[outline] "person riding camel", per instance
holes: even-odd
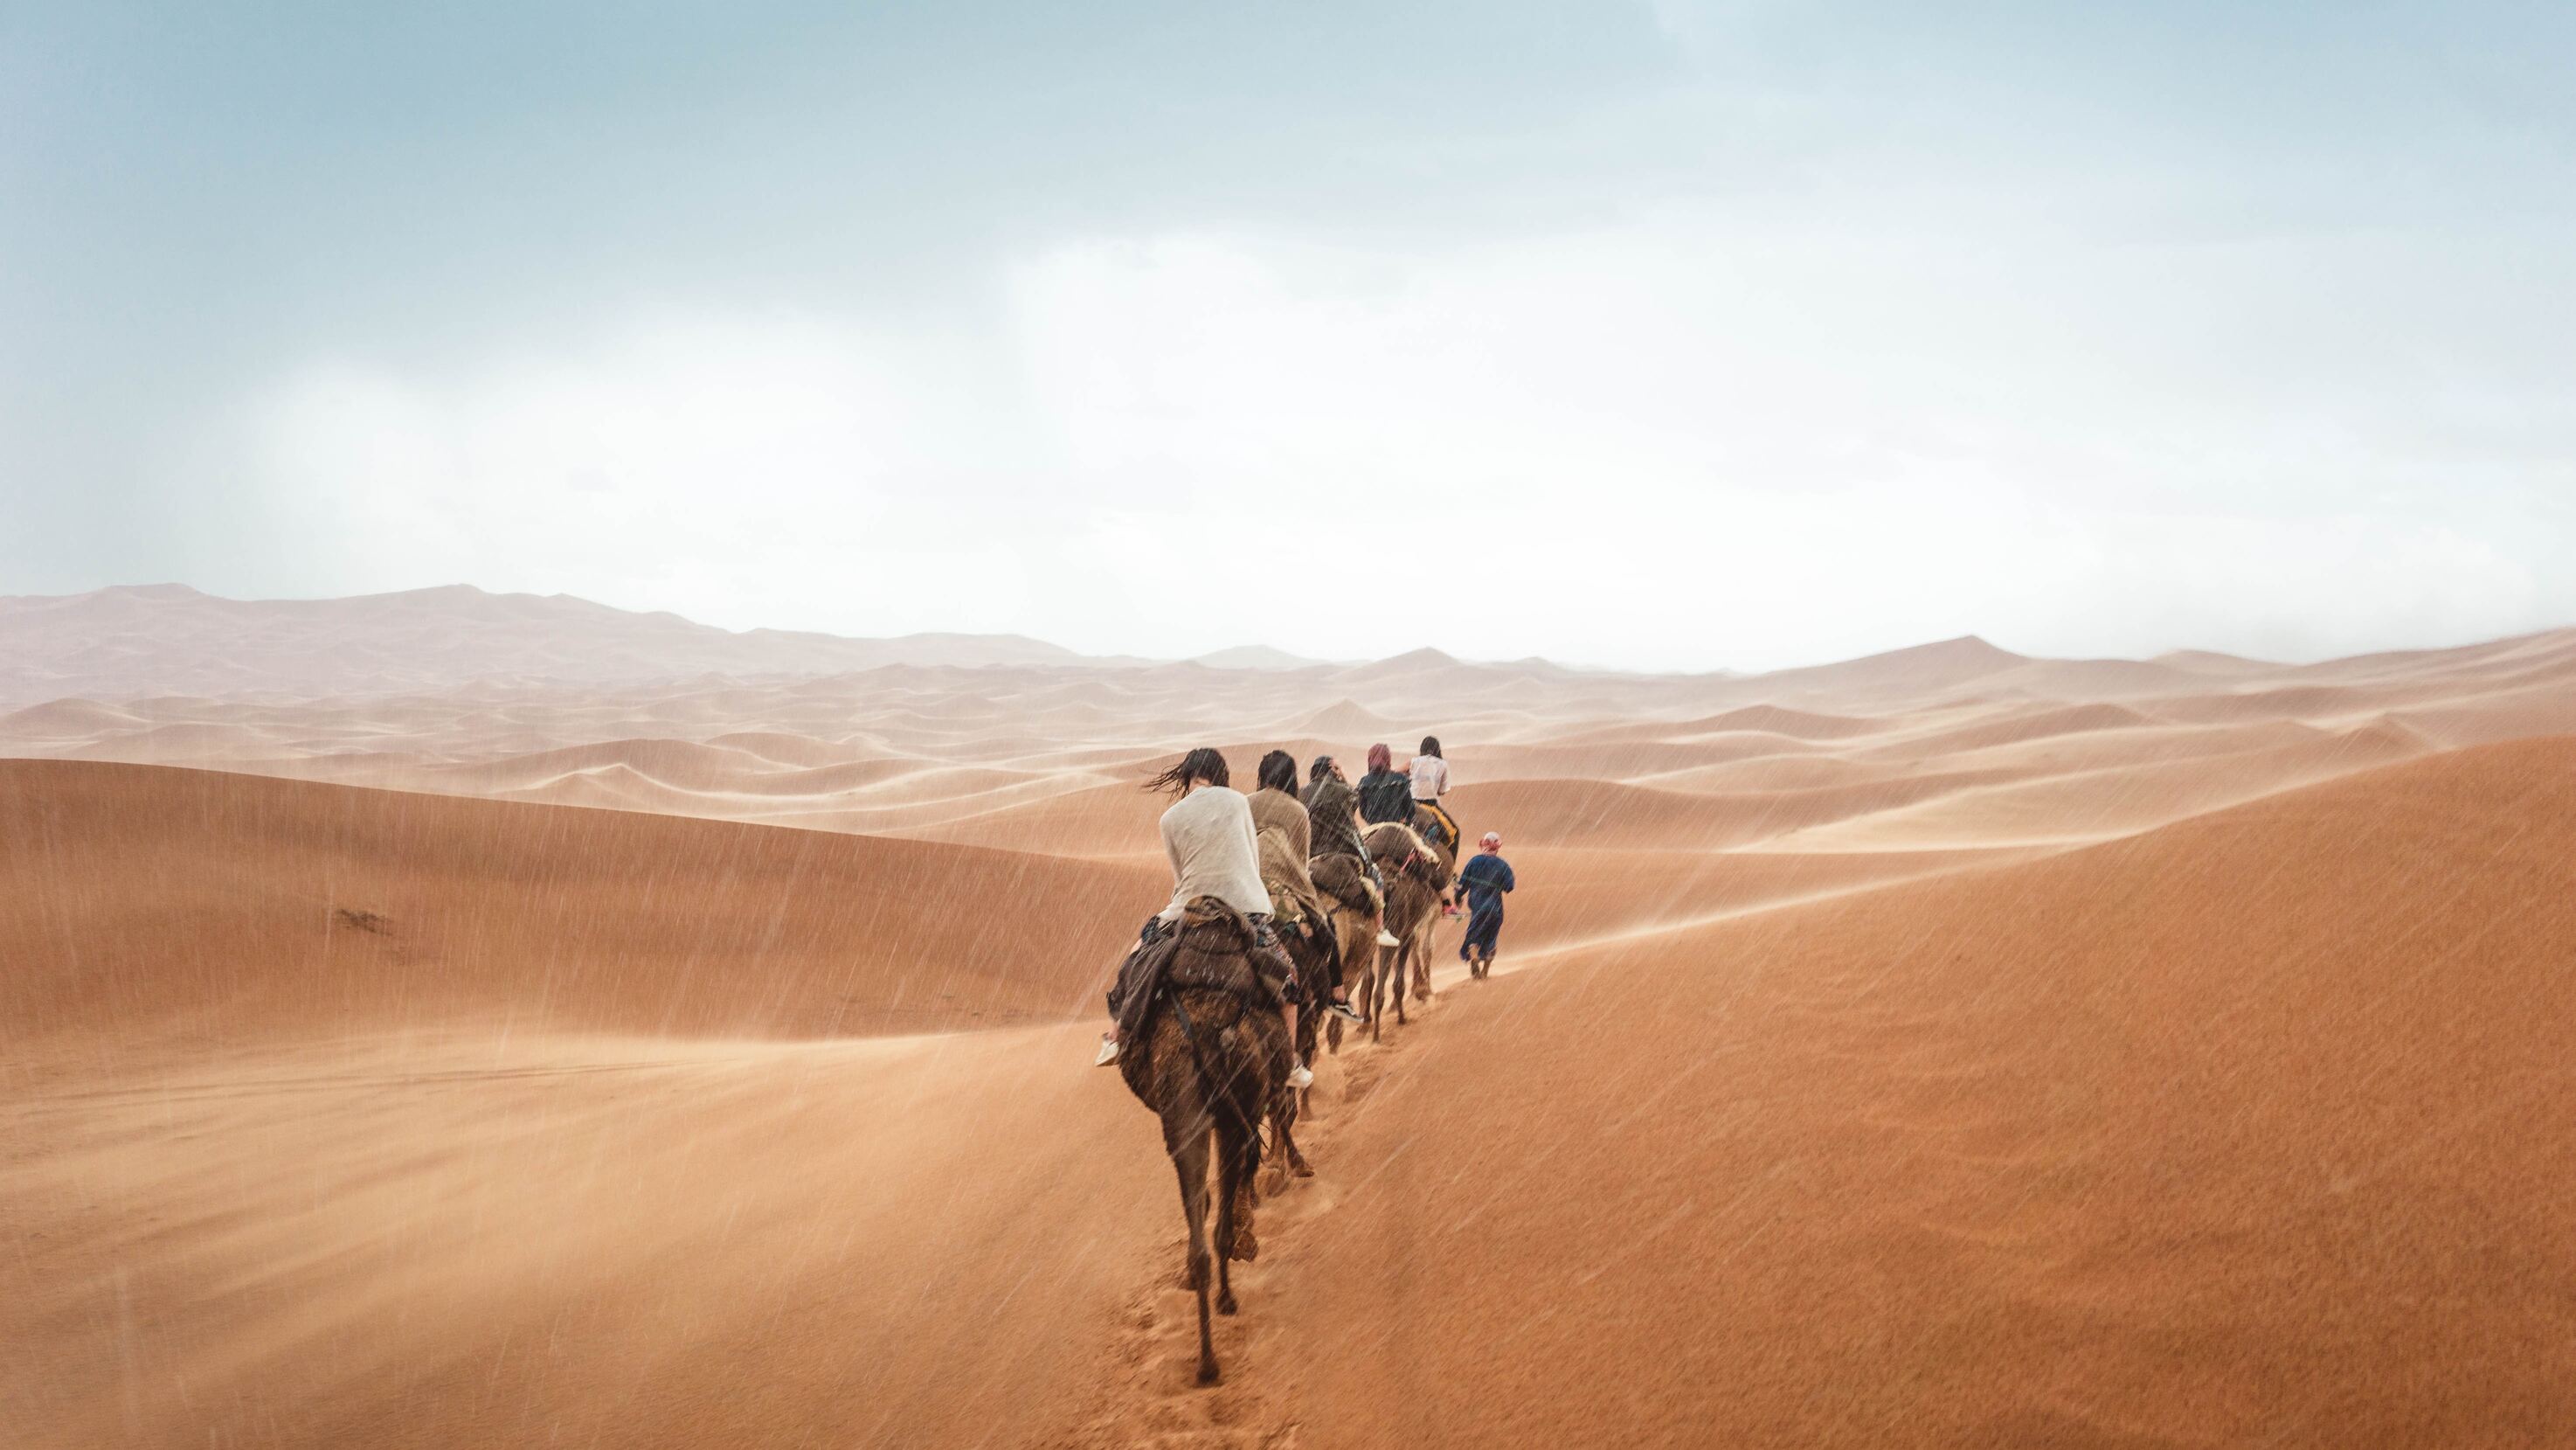
[[[1303,798],[1310,816],[1310,879],[1350,910],[1376,921],[1376,943],[1388,949],[1402,945],[1383,925],[1385,882],[1365,845],[1357,795],[1332,756],[1324,755],[1315,758]]]
[[[1390,746],[1380,743],[1369,746],[1367,753],[1368,771],[1357,785],[1361,814],[1367,824],[1408,823],[1412,815],[1412,789],[1408,777],[1393,770]]]
[[[1362,1020],[1349,1003],[1321,901],[1310,872],[1311,816],[1296,794],[1296,762],[1286,751],[1273,749],[1262,758],[1257,773],[1258,789],[1246,799],[1254,823],[1261,874],[1272,901],[1274,924],[1287,923],[1302,941],[1320,934],[1334,962],[1334,978],[1325,1007],[1355,1022]]]
[[[1436,823],[1431,832],[1439,848],[1454,853],[1462,842],[1462,831],[1441,801],[1449,785],[1449,771],[1437,736],[1426,736],[1407,768],[1409,809],[1429,814]],[[1439,900],[1444,918],[1455,918],[1459,913],[1454,891],[1444,889]]]
[[[1501,856],[1501,835],[1488,831],[1481,839],[1479,853],[1459,873],[1459,887],[1469,903],[1471,915],[1458,955],[1479,977],[1489,972],[1495,954],[1504,914],[1503,896],[1515,890],[1516,880],[1510,864]]]
[[[1328,780],[1339,780],[1341,776],[1340,767],[1331,755],[1319,755],[1311,762],[1306,785],[1300,790],[1300,801],[1311,809],[1316,790]]]
[[[1444,846],[1454,851],[1463,838],[1459,826],[1441,801],[1450,785],[1449,772],[1438,737],[1426,736],[1408,767],[1411,804],[1436,816],[1447,836]]]
[[[1379,866],[1363,839],[1367,822],[1363,819],[1358,794],[1336,757],[1319,754],[1310,765],[1309,783],[1301,798],[1307,805],[1312,825],[1310,866],[1327,869],[1338,879],[1346,875],[1359,877],[1358,887],[1337,889],[1318,875],[1317,882],[1352,909],[1372,917],[1382,917],[1387,887]],[[1338,856],[1357,863],[1356,873],[1321,864]],[[1378,944],[1390,947],[1401,945],[1378,921]]]
[[[1273,905],[1262,882],[1254,824],[1246,797],[1230,788],[1230,772],[1221,752],[1201,746],[1145,784],[1148,790],[1176,793],[1179,799],[1160,816],[1160,831],[1176,881],[1171,903],[1147,924],[1141,939],[1149,945],[1178,925],[1192,900],[1213,896],[1242,915],[1253,930],[1253,953],[1267,975],[1281,978],[1282,1012],[1293,1044],[1299,991],[1295,969],[1270,926]],[[1102,1038],[1095,1065],[1107,1066],[1118,1061],[1121,1043],[1115,1024]],[[1288,1077],[1289,1087],[1310,1087],[1313,1074],[1303,1062],[1294,1062]]]

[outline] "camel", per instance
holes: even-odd
[[[1345,984],[1351,989],[1354,1005],[1364,1004],[1363,983],[1376,958],[1377,916],[1354,908],[1328,890],[1319,892],[1326,904],[1328,924],[1342,964]],[[1349,872],[1357,869],[1346,864],[1350,858],[1318,856],[1310,864],[1310,870],[1321,883],[1338,871]],[[1337,1054],[1343,1039],[1343,1024],[1339,1017],[1318,1011],[1327,1048]],[[1310,1066],[1314,1060],[1311,1041],[1305,1045]]]
[[[1387,883],[1385,919],[1387,931],[1401,942],[1395,949],[1371,945],[1362,989],[1354,994],[1370,1024],[1372,1041],[1382,1036],[1381,1020],[1390,994],[1398,1023],[1405,1023],[1406,970],[1418,953],[1427,983],[1431,931],[1437,920],[1439,896],[1451,878],[1454,858],[1408,824],[1388,822],[1369,827],[1362,839]],[[1417,995],[1427,996],[1427,985]]]
[[[1307,989],[1307,1002],[1299,1014],[1295,1046],[1299,1061],[1315,1062],[1321,1021],[1330,1017],[1334,1022],[1333,1042],[1338,1048],[1339,1022],[1327,1009],[1335,943],[1331,926],[1319,918],[1313,921],[1314,933],[1311,937],[1283,931],[1279,935]],[[1293,1128],[1303,1110],[1306,1092],[1284,1089],[1274,1099],[1269,1119],[1275,1144],[1284,1155],[1287,1172],[1294,1177],[1313,1177],[1313,1170],[1293,1139]],[[1274,901],[1281,895],[1274,887]]]
[[[1435,959],[1431,939],[1442,916],[1436,908],[1425,913],[1406,937],[1409,957],[1414,965],[1412,976],[1412,994],[1417,1001],[1427,1001],[1432,994],[1431,983],[1432,964]],[[1418,804],[1410,824],[1429,846],[1442,865],[1441,887],[1445,892],[1455,888],[1459,842],[1448,838],[1448,833],[1437,828],[1440,820]]]
[[[1238,1312],[1228,1269],[1231,1259],[1250,1261],[1258,1255],[1252,1220],[1253,1182],[1262,1154],[1260,1124],[1285,1092],[1291,1044],[1275,998],[1256,976],[1250,958],[1251,928],[1238,913],[1213,897],[1190,902],[1176,945],[1141,1013],[1147,1024],[1141,1034],[1145,1050],[1121,1058],[1121,1071],[1132,1091],[1160,1116],[1167,1153],[1175,1166],[1189,1233],[1187,1281],[1198,1297],[1200,1337],[1199,1384],[1215,1384],[1219,1378],[1210,1323],[1211,1251],[1206,1229],[1211,1134],[1219,1176],[1214,1258],[1215,1310],[1228,1316]]]

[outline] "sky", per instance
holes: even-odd
[[[573,595],[740,628],[1018,631],[1091,652],[1179,656],[1249,642],[1342,659],[1416,648],[1653,669],[1774,668],[1971,633],[2032,654],[2142,656],[2185,646],[2296,660],[2576,624],[2576,7],[2534,4],[1891,4],[259,5],[0,4],[0,595],[176,580],[232,597],[315,597],[451,584]]]

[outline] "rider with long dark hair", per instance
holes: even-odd
[[[1308,987],[1329,986],[1329,999],[1321,1005],[1357,1021],[1357,1013],[1348,1006],[1338,945],[1327,918],[1323,897],[1309,870],[1314,847],[1311,814],[1298,798],[1296,762],[1287,751],[1274,749],[1264,755],[1258,768],[1259,788],[1248,797],[1264,881],[1272,896],[1275,924],[1295,918],[1297,934],[1304,939],[1319,939],[1327,959],[1331,981]]]
[[[1401,944],[1385,930],[1382,918],[1385,888],[1382,876],[1367,850],[1357,794],[1332,756],[1319,754],[1313,762],[1303,800],[1310,816],[1310,873],[1319,885],[1350,911],[1359,912],[1374,923],[1378,945],[1391,948]]]
[[[1410,822],[1411,814],[1411,788],[1405,774],[1394,769],[1390,747],[1383,743],[1370,745],[1366,754],[1368,770],[1356,786],[1362,817],[1369,824]]]
[[[1190,901],[1202,896],[1216,897],[1243,915],[1254,930],[1254,951],[1276,953],[1278,961],[1287,961],[1270,926],[1273,904],[1262,881],[1254,821],[1246,797],[1230,787],[1230,772],[1222,753],[1202,746],[1187,753],[1177,764],[1146,781],[1146,789],[1179,796],[1160,818],[1160,832],[1175,879],[1174,896],[1147,931],[1176,929]],[[1097,1062],[1104,1066],[1117,1061],[1120,1045],[1115,1026],[1103,1036]],[[1290,1041],[1294,1043],[1297,1010],[1293,965],[1284,1010]],[[1301,1088],[1312,1084],[1312,1074],[1301,1061],[1294,1064],[1288,1083]]]

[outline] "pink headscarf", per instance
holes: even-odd
[[[1389,746],[1380,742],[1369,747],[1366,758],[1368,767],[1371,772],[1386,771],[1391,769],[1391,752]]]

